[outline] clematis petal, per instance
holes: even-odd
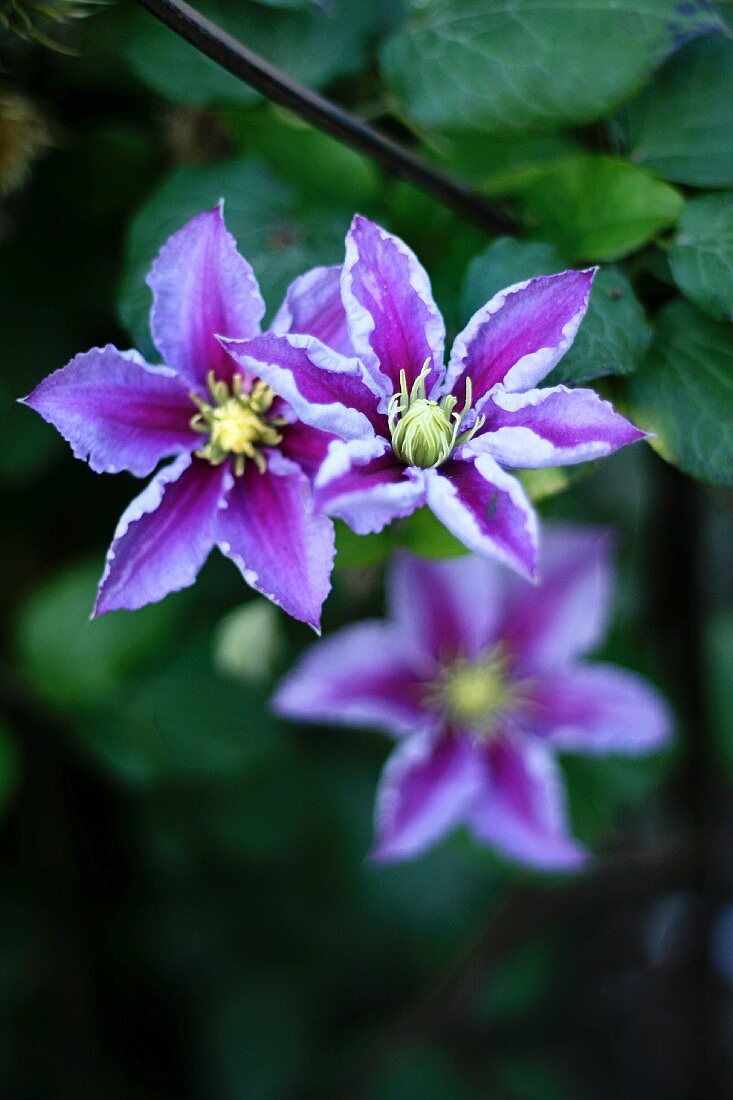
[[[347,357],[355,356],[349,337],[347,319],[341,296],[341,267],[336,265],[328,267],[317,267],[296,278],[287,291],[285,299],[271,324],[271,331],[277,334],[297,333],[315,336],[328,347]]]
[[[442,392],[454,392],[461,398],[465,389],[465,375],[471,376],[474,401],[478,412],[484,411],[482,398],[499,382],[510,392],[522,392],[534,388],[553,368],[569,348],[586,311],[595,269],[580,271],[570,270],[557,275],[537,277],[509,287],[496,295],[474,315],[456,339],[451,354]]]
[[[162,458],[192,450],[201,439],[190,429],[189,422],[195,410],[185,387],[170,370],[148,366],[135,351],[122,352],[109,345],[77,355],[64,367],[45,378],[24,401],[57,429],[70,444],[76,457],[89,462],[92,469],[100,473],[114,473],[125,470],[140,477],[150,474]]]
[[[450,532],[470,549],[500,561],[532,580],[535,576],[538,537],[536,516],[518,481],[505,471],[488,455],[472,455],[464,449],[463,458],[449,462],[439,469],[426,470],[427,504]]]
[[[427,361],[432,369],[425,382],[429,393],[442,372],[445,332],[443,319],[433,299],[428,276],[412,251],[400,240],[364,217],[356,215],[346,239],[346,256],[342,274],[342,294],[348,320],[351,343],[371,374],[383,400],[382,409],[393,394],[400,391],[400,371],[405,370],[409,389]]]
[[[342,443],[340,451],[335,443],[315,483],[315,499],[317,508],[343,520],[359,535],[380,531],[394,519],[408,516],[425,502],[425,480],[422,471],[405,467],[394,459],[391,452],[375,457],[356,454],[353,463],[348,463],[348,445]],[[333,476],[323,477],[336,467],[340,468]]]
[[[393,559],[387,579],[389,612],[408,640],[435,659],[445,662],[460,654],[469,657],[476,656],[495,640],[502,615],[504,578],[498,565],[485,557],[467,555],[446,560],[433,560],[400,553]]]
[[[490,453],[502,465],[518,468],[536,468],[571,464],[588,461],[609,455],[621,447],[645,438],[645,433],[635,427],[590,389],[568,389],[565,385],[518,394],[497,388],[482,408],[486,417],[486,429],[471,441],[472,451]]]
[[[213,209],[198,214],[167,240],[153,264],[146,281],[152,292],[151,330],[154,342],[166,363],[191,385],[201,390],[206,389],[206,373],[213,370],[218,378],[229,381],[235,367],[216,338],[217,333],[240,339],[257,335],[264,310],[264,304],[251,266],[238,252],[235,238],[226,230],[221,203]]]
[[[535,705],[532,715],[533,729],[558,749],[586,753],[609,753],[640,754],[657,750],[668,740],[672,724],[670,712],[664,700],[644,679],[630,671],[610,665],[596,664],[570,667],[533,680],[531,684],[531,698]]]
[[[387,434],[387,421],[377,414],[377,399],[363,380],[363,365],[357,360],[344,358],[312,336],[294,334],[278,336],[268,333],[251,340],[236,340],[222,339],[221,343],[235,362],[264,381],[290,405],[303,422],[336,435],[343,439],[369,439],[376,433]]]
[[[544,530],[540,564],[541,584],[533,588],[517,581],[510,586],[502,635],[516,659],[519,675],[532,675],[538,671],[563,667],[576,656],[586,653],[600,642],[606,630],[611,593],[610,533],[601,529],[568,525],[555,525]]]
[[[297,463],[311,479],[315,478],[327,457],[330,445],[334,443],[340,443],[337,437],[309,426],[297,420],[283,428],[283,437],[279,447],[280,452],[286,457]]]
[[[267,470],[262,474],[253,463],[248,463],[242,476],[237,478],[227,496],[226,508],[219,514],[216,539],[222,552],[233,560],[249,584],[295,618],[308,623],[319,633],[322,604],[331,588],[330,579],[335,551],[333,525],[327,517],[313,513],[311,482],[296,464],[274,450],[267,454]]]
[[[274,706],[279,713],[294,719],[382,729],[394,735],[406,734],[430,727],[434,720],[431,712],[421,706],[422,685],[419,678],[420,654],[412,652],[392,625],[378,622],[361,622],[325,639],[310,650],[284,679],[273,698]]]
[[[488,769],[488,782],[473,806],[470,817],[470,827],[479,840],[492,845],[508,857],[542,869],[570,870],[579,867],[588,855],[570,833],[562,778],[557,764],[547,746],[534,739],[510,740],[505,737],[490,744],[486,750]]]
[[[376,843],[371,857],[378,862],[387,862],[416,856],[467,819],[471,805],[481,792],[484,780],[484,769],[470,739],[422,734],[406,740],[395,749],[386,764],[378,789],[375,816]]]
[[[214,544],[216,517],[231,476],[226,466],[215,467],[182,454],[175,462],[161,470],[122,515],[109,550],[95,608],[95,615],[118,609],[134,610],[192,584]]]

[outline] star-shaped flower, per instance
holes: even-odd
[[[531,279],[500,292],[473,316],[454,344],[447,367],[443,365],[445,326],[431,294],[428,276],[412,252],[402,241],[359,215],[348,232],[340,295],[352,354],[336,357],[311,335],[266,335],[253,341],[225,340],[224,345],[244,368],[253,371],[289,402],[303,421],[332,433],[345,443],[333,444],[315,483],[317,506],[345,520],[357,533],[373,532],[427,504],[448,529],[470,549],[499,559],[531,578],[536,574],[537,535],[535,514],[518,481],[504,467],[531,468],[577,463],[604,456],[645,436],[590,389],[536,388],[569,348],[587,307],[594,270],[574,271]]]
[[[99,473],[127,471],[141,478],[151,473],[165,457],[176,459],[162,468],[122,515],[110,548],[94,614],[122,608],[135,609],[192,584],[214,545],[236,563],[248,583],[294,616],[318,628],[322,604],[329,590],[334,547],[332,522],[314,511],[310,478],[319,467],[333,437],[299,422],[292,409],[252,372],[239,368],[217,339],[218,333],[247,339],[259,333],[264,306],[254,273],[225,227],[221,205],[194,217],[165,243],[147,278],[153,297],[150,329],[165,366],[148,365],[136,351],[121,351],[110,345],[83,353],[41,382],[24,401],[58,429],[77,455]],[[329,317],[340,310],[337,269],[320,268],[295,281],[274,324],[278,332],[291,326],[340,342]]]
[[[394,561],[388,579],[389,619],[352,625],[315,644],[284,680],[273,701],[278,712],[295,719],[382,728],[398,740],[386,764],[377,796],[375,858],[385,861],[416,856],[457,826],[466,826],[477,839],[513,859],[542,868],[573,868],[587,855],[570,833],[561,774],[555,758],[558,752],[644,754],[662,746],[669,736],[670,718],[665,702],[639,675],[614,666],[580,659],[600,642],[605,632],[611,586],[607,534],[587,528],[561,527],[547,530],[543,552],[544,582],[533,587],[487,559],[473,554],[441,562],[403,556]]]

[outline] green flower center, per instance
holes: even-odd
[[[472,406],[472,386],[470,376],[466,380],[466,399],[461,411],[456,410],[457,398],[451,395],[436,401],[426,398],[425,379],[430,373],[430,360],[426,360],[419,375],[408,392],[405,370],[400,371],[400,392],[392,396],[388,408],[388,418],[394,454],[407,465],[425,468],[436,467],[447,461],[456,448],[469,440],[483,425],[486,417],[478,416],[470,429],[461,433],[459,428]]]
[[[438,679],[426,693],[425,702],[432,707],[440,707],[452,725],[460,729],[469,730],[483,739],[489,739],[497,732],[500,716],[518,700],[517,686],[508,679],[508,659],[501,646],[497,646],[475,660],[459,658],[442,670]]]
[[[194,453],[214,465],[219,465],[232,455],[235,475],[239,476],[243,473],[247,459],[251,459],[262,473],[266,468],[266,460],[261,448],[277,446],[282,441],[282,434],[278,429],[286,423],[282,418],[267,418],[275,396],[272,390],[262,381],[256,381],[249,392],[244,392],[242,376],[235,374],[230,385],[223,381],[218,381],[210,371],[207,380],[212,402],[208,403],[196,394],[190,394],[199,411],[192,417],[190,424],[193,429],[209,436],[207,443]]]

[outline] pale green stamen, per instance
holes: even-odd
[[[216,467],[232,456],[234,472],[238,477],[243,473],[247,459],[253,460],[260,473],[266,470],[266,460],[260,448],[277,446],[283,438],[278,429],[286,422],[281,418],[266,418],[276,395],[263,381],[256,381],[250,392],[244,392],[242,377],[238,374],[234,375],[231,385],[216,379],[213,372],[208,372],[207,381],[213,404],[192,393],[191,397],[199,410],[190,421],[191,429],[210,436],[205,445],[194,453]]]
[[[438,707],[443,711],[451,725],[460,730],[469,730],[483,740],[491,738],[498,730],[499,719],[518,699],[517,686],[508,679],[508,658],[500,645],[474,660],[460,657],[442,669],[438,679],[427,691],[423,702],[432,707]]]
[[[485,417],[479,415],[469,430],[460,433],[461,424],[472,407],[472,385],[470,377],[466,377],[466,394],[464,406],[460,411],[456,410],[458,399],[450,394],[437,401],[427,399],[425,381],[430,372],[430,360],[426,361],[408,393],[406,371],[400,370],[400,392],[391,398],[388,408],[388,420],[395,456],[407,465],[425,468],[436,467],[448,460],[455,449],[470,439],[483,425]]]

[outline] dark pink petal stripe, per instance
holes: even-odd
[[[507,391],[522,392],[534,388],[551,370],[570,346],[587,308],[594,270],[580,271],[570,270],[558,275],[537,277],[503,290],[476,313],[456,339],[450,358],[444,389],[454,391],[461,399],[465,390],[465,374],[470,375],[478,411],[482,410],[482,399],[496,384],[503,383]]]
[[[234,370],[234,365],[216,339],[217,335],[246,339],[258,333],[264,310],[264,304],[251,266],[238,252],[235,240],[225,227],[221,205],[194,217],[164,244],[147,277],[147,282],[153,293],[151,329],[155,344],[167,364],[199,390],[205,390],[207,373],[213,370],[218,378],[228,381]]]
[[[219,512],[216,539],[221,551],[233,560],[249,584],[294,617],[319,630],[322,605],[330,589],[330,578],[335,551],[333,526],[328,517],[314,514],[310,481],[297,465],[276,452],[267,453],[268,466],[262,474],[253,463],[248,463],[243,476],[237,478],[227,496],[226,508]]]
[[[400,390],[400,371],[404,369],[409,388],[427,361],[432,370],[427,380],[428,392],[437,381],[442,371],[445,333],[443,319],[433,300],[428,276],[412,251],[401,240],[358,214],[354,219],[346,241],[346,256],[342,278],[342,287],[352,345],[371,373],[380,392],[387,398]]]
[[[120,609],[136,609],[192,584],[214,544],[215,523],[226,487],[231,478],[226,465],[215,467],[201,460],[184,455],[158,473],[144,491],[130,504],[120,520],[108,553],[94,614]]]
[[[76,457],[86,461],[98,473],[114,473],[124,470],[141,477],[151,473],[161,459],[190,450],[198,445],[200,437],[190,429],[189,421],[196,410],[183,383],[169,371],[149,367],[135,352],[121,352],[110,345],[77,355],[68,365],[46,377],[24,401],[52,424],[70,444]]]

